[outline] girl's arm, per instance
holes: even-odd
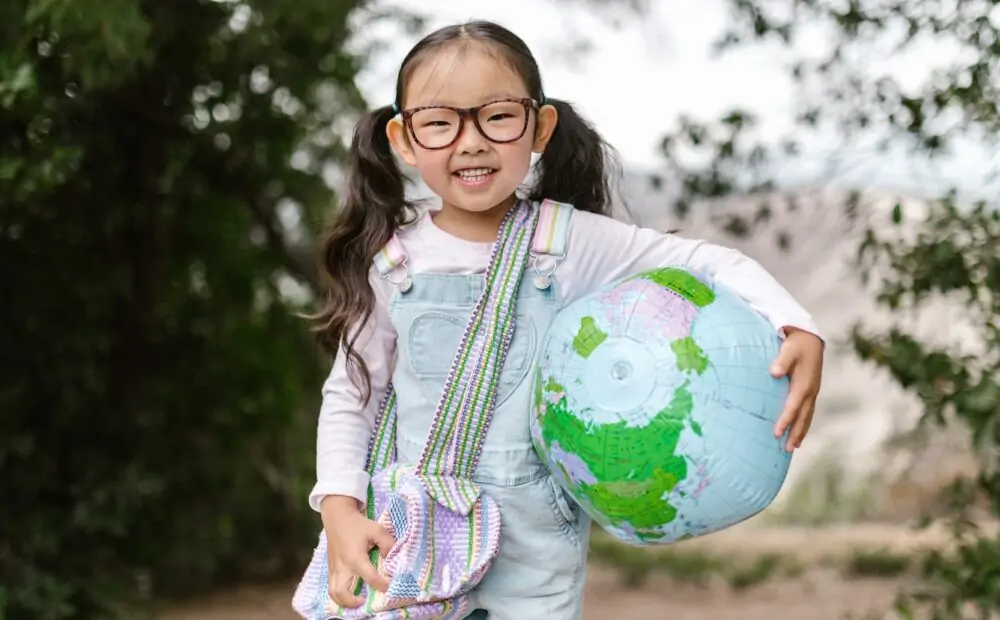
[[[732,290],[763,315],[783,334],[787,328],[795,328],[819,335],[818,327],[810,314],[758,263],[736,250],[710,244],[701,240],[691,240],[653,230],[623,223],[608,217],[576,210],[571,217],[566,261],[560,266],[556,276],[567,303],[580,297],[600,286],[644,270],[671,265],[686,266],[703,273]]]
[[[363,504],[366,500],[369,477],[364,467],[370,437],[379,406],[390,381],[396,345],[396,334],[387,314],[389,293],[385,281],[372,277],[377,302],[372,315],[363,328],[354,346],[366,362],[371,380],[371,398],[367,404],[363,404],[361,391],[351,380],[346,363],[346,356],[340,351],[322,388],[322,403],[319,416],[317,435],[317,482],[309,496],[310,506],[318,512],[325,496],[336,495],[353,497]]]

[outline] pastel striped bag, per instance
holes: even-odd
[[[307,620],[398,620],[458,620],[470,614],[468,592],[481,581],[498,551],[500,536],[500,507],[472,481],[493,412],[498,379],[514,329],[514,309],[519,285],[527,263],[539,212],[523,201],[503,220],[487,273],[483,292],[471,316],[442,393],[422,455],[416,465],[395,462],[396,393],[391,385],[381,405],[369,447],[367,467],[373,478],[368,491],[367,516],[386,528],[398,541],[383,560],[375,549],[370,556],[378,571],[389,579],[390,586],[384,594],[359,582],[357,592],[366,599],[360,608],[345,609],[335,604],[329,596],[327,542],[323,532],[304,577],[293,596],[292,608]],[[408,290],[408,279],[400,290]]]

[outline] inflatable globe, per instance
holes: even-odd
[[[762,511],[773,501],[786,477],[791,456],[772,432],[788,393],[787,379],[774,379],[768,372],[782,341],[768,321],[733,293],[680,267],[646,271],[575,301],[559,312],[544,340],[534,381],[532,436],[537,450],[557,481],[593,520],[621,541],[635,545],[663,544],[703,535],[729,527]]]

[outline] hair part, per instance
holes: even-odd
[[[375,297],[369,275],[374,257],[398,228],[416,216],[415,205],[405,197],[405,179],[386,136],[386,126],[403,106],[406,87],[415,70],[433,55],[448,46],[483,45],[521,77],[531,97],[540,103],[554,106],[559,120],[546,148],[538,159],[527,195],[530,200],[552,199],[588,212],[611,215],[615,182],[622,171],[616,154],[597,131],[569,102],[545,97],[539,66],[525,42],[511,31],[493,22],[479,20],[437,29],[418,42],[404,58],[397,76],[394,106],[379,107],[362,117],[356,126],[347,162],[347,181],[341,208],[322,245],[321,266],[327,284],[324,308],[311,318],[321,346],[333,357],[344,353],[352,379],[361,389],[365,402],[371,398],[371,382],[366,364],[354,344],[374,311]]]

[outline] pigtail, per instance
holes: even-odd
[[[591,124],[579,114],[571,104],[565,101],[549,98],[546,103],[555,107],[558,114],[558,124],[546,148],[536,165],[539,169],[531,195],[532,200],[550,199],[570,204],[580,210],[609,215],[612,209],[613,180],[620,172],[620,165],[614,151]]]
[[[321,266],[326,282],[325,305],[319,313],[311,317],[319,344],[334,358],[340,353],[345,354],[352,378],[361,389],[367,402],[371,395],[371,384],[367,366],[354,346],[361,329],[370,318],[376,302],[369,276],[372,262],[376,254],[413,212],[411,204],[405,198],[405,178],[396,161],[386,134],[386,126],[396,113],[390,105],[372,111],[361,118],[356,127],[346,164],[347,173],[342,205],[322,244]]]

